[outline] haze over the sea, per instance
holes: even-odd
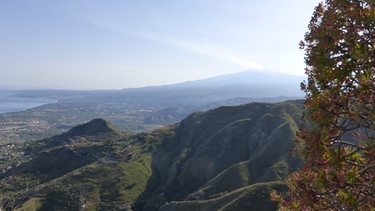
[[[12,112],[20,111],[32,108],[46,104],[55,102],[55,100],[42,99],[34,98],[27,98],[13,97],[12,94],[14,92],[7,90],[0,90],[0,114]]]

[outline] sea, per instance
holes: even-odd
[[[2,90],[0,90],[0,114],[1,114],[20,111],[25,110],[43,105],[56,102],[55,100],[44,99],[34,98],[24,98],[11,96],[14,94],[14,91]]]

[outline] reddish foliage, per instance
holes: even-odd
[[[305,166],[298,171],[288,177],[287,181],[290,191],[286,196],[277,198],[280,210],[375,210],[375,68],[375,0],[327,0],[316,7],[304,40],[300,44],[301,48],[305,50],[306,73],[308,77],[308,81],[300,86],[306,94],[306,121],[313,126],[308,127],[302,126],[298,134],[299,140],[295,143],[301,147],[300,153],[305,160]]]

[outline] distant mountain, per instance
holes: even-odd
[[[206,79],[199,80],[186,82],[178,84],[175,84],[175,86],[193,87],[208,87],[215,88],[224,86],[239,85],[243,85],[250,86],[248,85],[257,86],[261,86],[268,85],[272,87],[284,88],[279,86],[285,86],[291,88],[288,93],[292,96],[300,95],[299,90],[299,85],[306,77],[291,75],[282,73],[267,71],[247,71],[230,74],[218,76]],[[278,94],[273,94],[272,94],[274,98]],[[283,95],[288,96],[289,94]]]
[[[180,83],[169,85],[153,86],[138,88],[130,88],[119,90],[74,91],[54,90],[40,90],[24,91],[17,94],[17,96],[26,97],[33,97],[55,99],[62,101],[106,102],[119,103],[124,103],[131,105],[158,106],[164,105],[165,106],[191,104],[195,105],[205,103],[216,103],[230,100],[235,98],[264,99],[283,97],[290,99],[301,98],[305,95],[300,89],[300,84],[305,78],[305,77],[273,72],[246,71],[244,72],[234,73],[205,79]]]
[[[8,170],[0,176],[0,208],[13,208],[24,210],[178,210],[276,210],[276,204],[269,201],[269,192],[273,189],[285,192],[286,186],[283,180],[287,174],[297,169],[301,164],[301,159],[289,157],[303,110],[303,101],[290,101],[281,103],[254,103],[237,106],[224,106],[204,112],[193,113],[179,123],[161,128],[150,133],[128,134],[120,132],[104,119],[97,119],[78,126],[61,135],[42,140],[9,147],[8,154],[22,155],[4,160],[4,168]]]
[[[300,84],[304,78],[299,76],[295,76],[278,73],[246,71],[239,73],[226,75],[200,80],[169,85],[115,90],[77,91],[55,90],[40,90],[18,91],[17,96],[23,97],[44,98],[57,100],[57,102],[24,111],[0,115],[0,121],[4,124],[0,125],[0,131],[4,131],[8,140],[13,141],[22,141],[32,139],[36,140],[66,132],[74,126],[98,118],[107,119],[122,130],[132,132],[149,132],[161,126],[179,122],[193,112],[204,111],[221,106],[227,106],[244,104],[252,102],[282,102],[287,100],[302,99],[304,94],[300,89]],[[21,127],[13,127],[15,123]],[[23,124],[31,126],[22,127]],[[13,128],[13,130],[6,129]]]
[[[300,84],[305,78],[301,76],[290,75],[274,72],[245,71],[243,72],[219,76],[211,78],[175,84],[169,85],[148,87],[132,89],[123,89],[122,94],[126,93],[130,95],[135,94],[138,96],[144,96],[143,99],[152,102],[157,99],[162,99],[156,103],[168,104],[172,101],[176,104],[193,103],[191,102],[198,103],[219,102],[235,98],[261,98],[259,99],[269,98],[286,97],[290,99],[301,98],[305,95],[300,89]]]

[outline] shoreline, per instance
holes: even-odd
[[[22,97],[18,97],[14,96],[14,91],[6,90],[0,90],[0,115],[8,113],[10,113],[22,111],[48,104],[55,103],[58,101],[56,100],[48,99],[34,98]]]

